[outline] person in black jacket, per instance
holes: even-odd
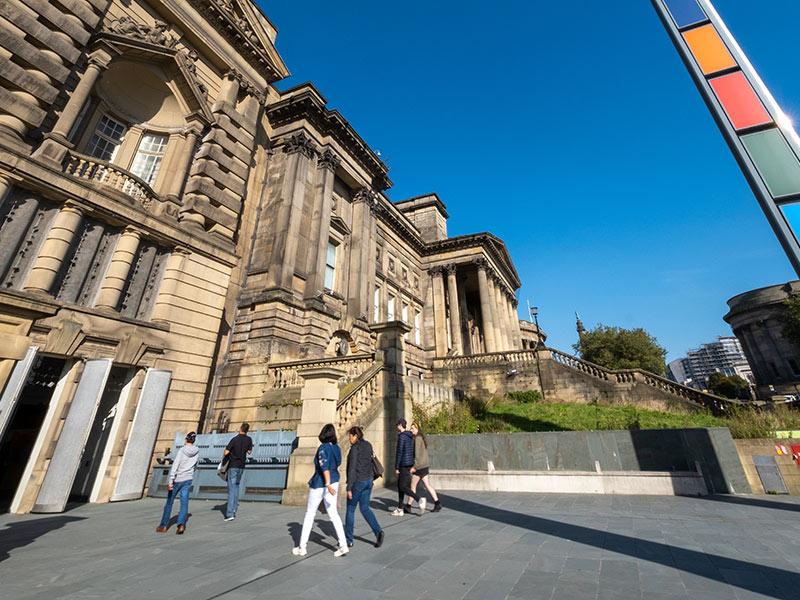
[[[375,547],[380,547],[384,539],[384,533],[377,521],[376,517],[369,505],[374,480],[372,459],[373,455],[373,449],[370,443],[364,439],[363,429],[355,425],[348,430],[349,441],[351,445],[347,459],[347,502],[345,526],[345,535],[348,547],[352,547],[354,543],[353,533],[354,529],[355,509],[359,505],[361,513],[371,528],[376,537]]]
[[[396,467],[395,472],[398,479],[398,492],[399,496],[398,507],[391,514],[394,516],[403,516],[405,513],[403,499],[405,495],[419,502],[419,496],[411,489],[412,473],[412,469],[414,465],[414,440],[411,431],[407,430],[407,422],[404,418],[400,418],[397,422],[398,436],[396,454]]]

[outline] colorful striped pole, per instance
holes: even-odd
[[[709,0],[651,0],[655,8],[750,185],[766,216],[796,272],[800,277],[800,243],[791,222],[800,225],[800,140],[790,121],[782,111],[733,37]]]

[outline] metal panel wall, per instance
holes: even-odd
[[[32,512],[62,512],[66,504],[95,415],[112,363],[110,359],[87,360],[67,416],[53,456],[49,466],[35,504]]]
[[[150,461],[171,379],[171,371],[164,370],[148,369],[123,457],[119,475],[111,501],[131,500],[141,498],[150,466]]]

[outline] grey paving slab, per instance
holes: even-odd
[[[800,577],[800,499],[743,496],[702,498],[630,497],[480,493],[443,494],[444,511],[393,519],[383,507],[394,495],[385,491],[376,497],[375,508],[387,535],[383,548],[374,549],[372,535],[358,517],[355,546],[345,558],[334,558],[335,536],[325,516],[319,514],[306,558],[291,555],[304,509],[273,504],[243,504],[235,522],[223,523],[217,502],[193,502],[186,535],[154,533],[162,502],[153,499],[108,505],[81,505],[61,515],[0,515],[0,588],[3,599],[138,599],[245,600],[259,598],[434,599],[569,600],[664,599],[796,600]]]

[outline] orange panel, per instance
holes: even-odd
[[[682,34],[703,73],[707,75],[726,69],[738,66],[712,24],[708,24],[685,32]]]

